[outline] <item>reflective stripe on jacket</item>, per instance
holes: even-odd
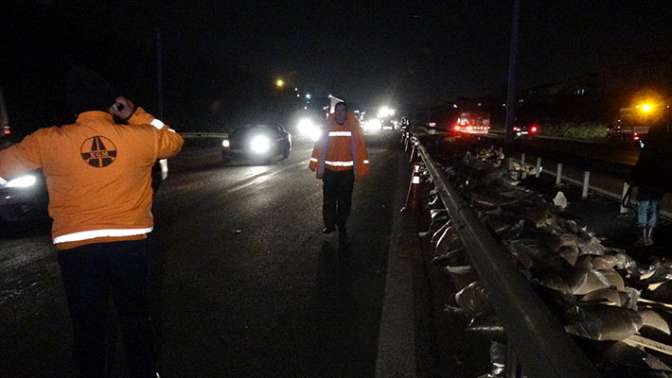
[[[363,134],[358,122],[352,113],[348,113],[346,120],[343,125],[339,125],[335,120],[333,114],[329,119],[329,128],[315,145],[309,165],[309,168],[317,173],[317,177],[321,178],[325,169],[336,171],[354,170],[356,179],[364,177],[368,172],[369,164],[368,155],[364,140]]]
[[[152,167],[157,160],[172,157],[180,151],[183,141],[181,136],[142,109],[138,107],[127,125],[115,124],[111,114],[100,111],[92,111],[81,113],[74,124],[41,129],[26,137],[19,143],[0,152],[0,176],[4,179],[11,178],[28,171],[41,168],[45,176],[49,197],[49,214],[53,218],[52,237],[58,249],[67,249],[86,244],[143,238],[153,228],[151,173]]]

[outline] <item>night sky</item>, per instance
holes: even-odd
[[[30,0],[5,2],[2,19],[3,44],[1,81],[13,119],[29,119],[27,109],[46,116],[62,103],[59,84],[64,72],[72,63],[92,67],[110,79],[118,89],[151,106],[155,103],[154,28],[162,28],[167,113],[183,115],[234,81],[250,77],[270,83],[277,75],[305,91],[331,92],[351,101],[366,104],[435,102],[457,96],[499,95],[505,89],[511,16],[511,1],[349,2],[345,1],[287,2],[172,1],[106,2]],[[521,87],[564,79],[626,61],[635,54],[672,50],[672,6],[669,1],[522,1],[519,74]]]

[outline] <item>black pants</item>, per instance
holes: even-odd
[[[324,223],[326,227],[333,227],[335,226],[344,227],[350,214],[354,181],[354,175],[353,170],[341,171],[333,171],[326,169],[323,176],[323,213]]]
[[[119,317],[130,377],[155,377],[155,360],[152,329],[147,294],[148,279],[147,258],[147,240],[139,240],[88,245],[58,252],[58,256],[72,320],[74,336],[74,354],[80,368],[81,377],[107,377],[109,368],[108,364],[110,325],[108,321],[108,304],[111,296]]]

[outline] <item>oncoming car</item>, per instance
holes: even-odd
[[[39,218],[46,218],[48,199],[44,177],[39,170],[30,173],[8,179],[7,182],[0,184],[0,222],[5,224],[10,223],[17,223],[30,221]]]
[[[256,161],[262,161],[269,164],[275,156],[280,156],[284,159],[289,157],[292,147],[292,141],[291,134],[286,130],[279,126],[260,124],[261,125],[248,124],[233,131],[225,136],[222,142],[222,156],[224,161],[228,161],[235,156],[249,158]]]

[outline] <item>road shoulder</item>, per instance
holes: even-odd
[[[376,377],[416,377],[418,372],[418,359],[423,359],[418,354],[417,336],[416,301],[414,290],[415,271],[415,260],[420,258],[420,247],[417,235],[417,223],[414,214],[401,214],[400,210],[404,203],[410,171],[403,154],[398,154],[398,183],[394,199],[395,203],[388,255],[388,262],[383,306],[381,316],[376,364]]]

